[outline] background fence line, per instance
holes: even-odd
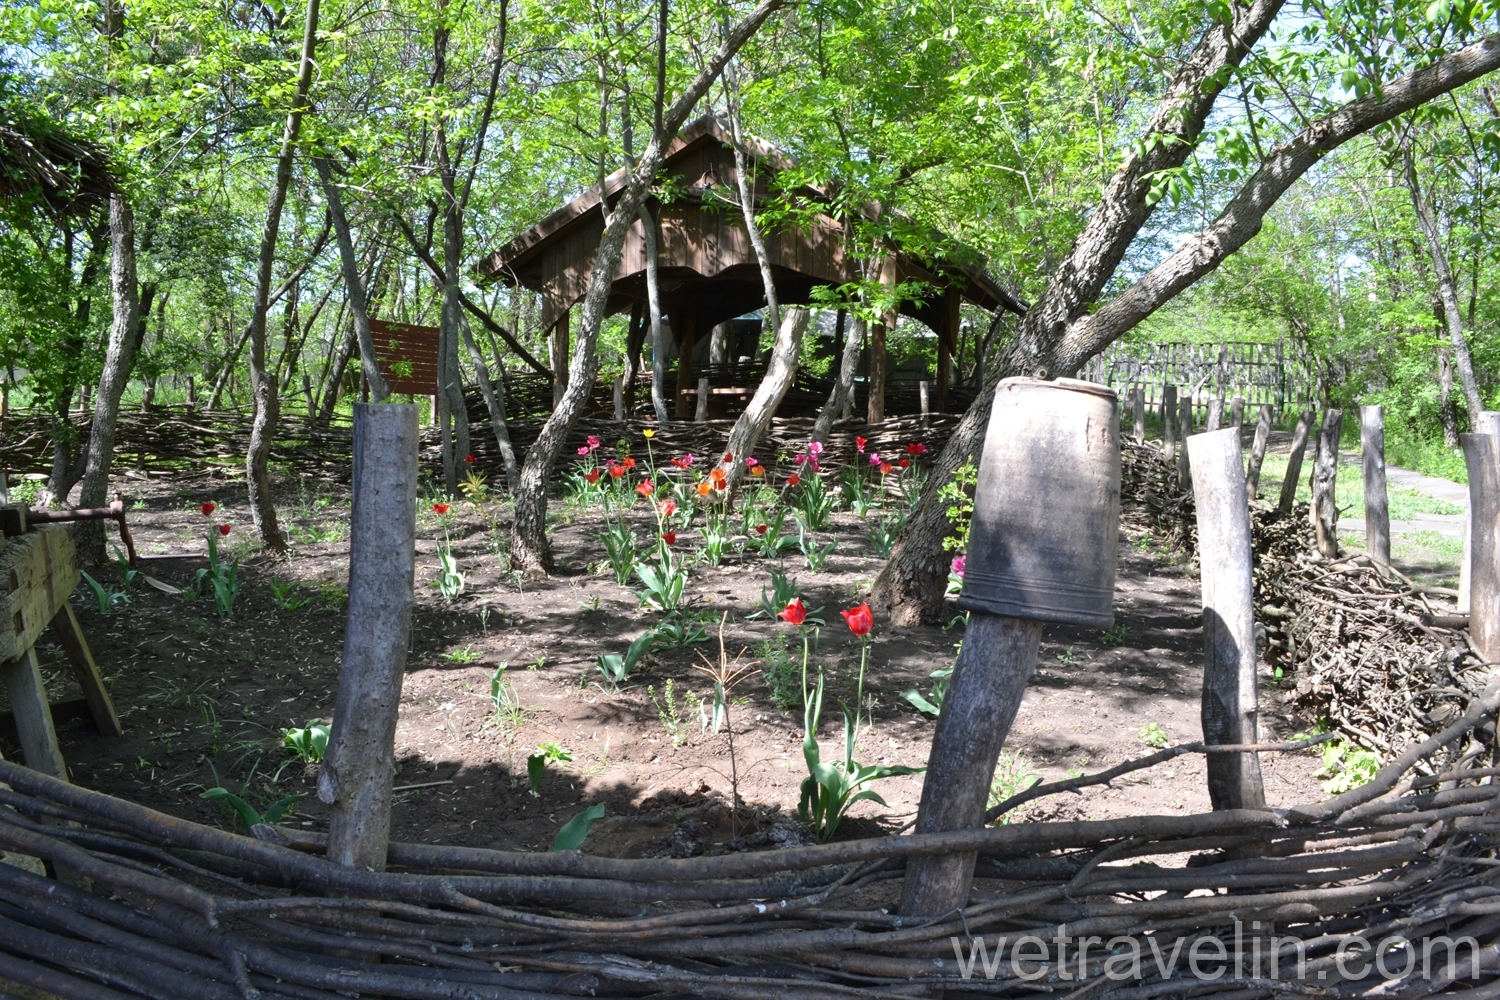
[[[1259,404],[1274,405],[1278,422],[1316,395],[1317,380],[1311,356],[1299,345],[1284,340],[1270,343],[1234,341],[1210,342],[1116,342],[1085,364],[1078,377],[1117,389],[1123,413],[1128,413],[1130,391],[1139,386],[1145,393],[1148,418],[1159,423],[1165,386],[1176,385],[1179,398],[1192,400],[1195,424],[1205,419],[1209,400],[1223,400],[1226,422],[1235,397],[1245,400],[1247,418]]]

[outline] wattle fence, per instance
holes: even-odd
[[[1237,398],[1245,400],[1247,410],[1262,404],[1273,405],[1278,419],[1317,395],[1317,372],[1311,356],[1302,346],[1286,341],[1268,343],[1227,341],[1215,343],[1171,342],[1116,342],[1085,365],[1078,377],[1112,387],[1119,392],[1122,406],[1127,406],[1131,389],[1139,386],[1145,392],[1148,415],[1160,421],[1165,386],[1176,385],[1179,399],[1191,398],[1196,422],[1204,417],[1210,400],[1229,402]]]

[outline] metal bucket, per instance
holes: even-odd
[[[1072,379],[1008,378],[998,385],[981,459],[960,606],[972,610],[1043,621],[1107,627],[1113,623],[1112,603],[1117,557],[1120,486],[1119,419],[1115,393],[1104,386]]]

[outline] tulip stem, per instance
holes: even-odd
[[[862,692],[870,644],[870,639],[868,633],[862,638],[861,660],[857,686],[855,721],[855,734],[859,733],[859,720],[863,702]]]

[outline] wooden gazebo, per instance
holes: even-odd
[[[670,147],[662,168],[676,196],[657,206],[662,232],[658,270],[663,315],[669,322],[678,363],[677,413],[685,417],[688,398],[695,392],[694,351],[714,326],[763,307],[764,293],[757,262],[738,204],[735,158],[724,124],[710,115],[685,128]],[[502,281],[538,292],[542,298],[542,324],[553,340],[554,367],[566,360],[569,310],[582,301],[604,224],[598,188],[591,188],[523,233],[478,265],[480,281]],[[961,301],[966,300],[990,312],[1002,308],[1021,314],[1025,307],[986,272],[976,254],[965,260],[921,261],[896,246],[881,268],[881,281],[893,284],[917,279],[935,291],[918,303],[906,303],[900,310],[928,325],[937,334],[936,407],[941,412],[946,402],[958,338]],[[797,228],[779,227],[764,234],[780,303],[809,304],[813,288],[857,280],[854,262],[846,257],[843,225],[830,216],[818,216],[812,224]],[[645,234],[638,219],[626,240],[611,291],[609,314],[630,310],[639,325],[647,295]],[[885,326],[869,331],[870,412],[877,420],[884,413]],[[788,166],[787,157],[759,143],[748,150],[757,159],[757,202],[765,198],[776,169]],[[627,176],[622,169],[604,181],[604,194],[613,204]],[[810,200],[821,200],[821,192],[808,191]]]

